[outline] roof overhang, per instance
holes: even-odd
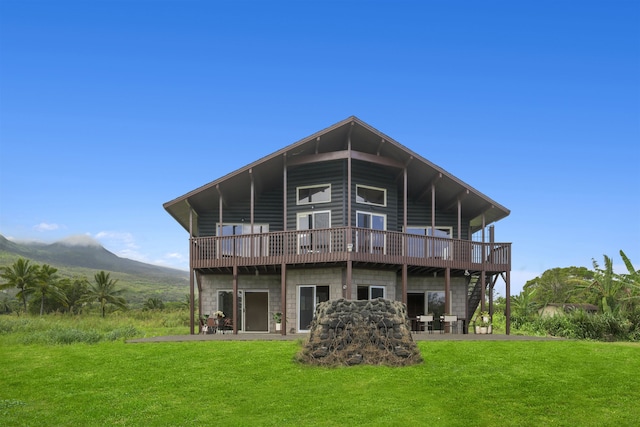
[[[235,201],[249,196],[252,180],[257,195],[260,191],[282,184],[284,167],[304,164],[310,162],[327,161],[350,157],[354,160],[376,163],[385,167],[398,170],[399,186],[404,182],[401,178],[406,167],[409,198],[416,200],[431,198],[431,185],[435,186],[436,196],[439,209],[457,211],[459,199],[463,216],[471,218],[471,226],[474,231],[508,216],[510,211],[453,175],[353,116],[316,133],[168,202],[163,205],[169,214],[188,231],[198,222],[190,220],[191,214],[216,209],[222,197],[223,204],[231,204]]]

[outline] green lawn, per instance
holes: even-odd
[[[252,342],[209,341],[205,342],[128,344],[121,341],[64,345],[22,344],[5,334],[0,336],[0,424],[6,426],[100,426],[104,425],[175,426],[215,425],[240,426],[275,425],[306,426],[410,425],[423,426],[617,426],[636,425],[640,417],[640,345],[634,344],[563,341],[524,342],[444,341],[418,343],[425,360],[423,365],[401,368],[363,366],[333,369],[302,366],[292,360],[302,344],[294,341]]]

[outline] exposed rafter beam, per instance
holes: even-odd
[[[414,158],[413,156],[410,156],[404,164],[403,168],[398,174],[395,179],[396,182],[399,182],[400,180],[404,180],[404,175],[405,177],[406,170],[411,162]]]
[[[389,158],[352,150],[351,153],[351,158],[354,159],[376,164],[402,169],[405,166],[400,162]]]
[[[487,204],[485,209],[483,209],[482,213],[484,214],[490,210],[495,208],[496,207],[492,204]]]
[[[219,197],[219,199],[224,207],[227,207],[227,204],[222,192],[221,187],[220,189],[220,184],[216,184],[216,187],[215,187]]]
[[[253,183],[255,191],[255,195],[258,196],[261,194],[264,187],[264,180],[260,178],[260,174],[258,169],[254,169],[252,167],[249,171],[250,176],[252,176]]]
[[[443,175],[442,173],[437,173],[431,180],[431,181],[427,183],[424,187],[424,189],[419,195],[416,200],[420,200],[423,198],[429,193],[431,192],[431,189],[432,185],[436,185],[439,180],[442,179]]]
[[[448,211],[458,207],[457,206],[458,200],[462,200],[463,199],[470,194],[470,190],[468,189],[464,189],[458,193],[451,199],[447,201],[442,203],[442,208],[444,211]]]
[[[287,166],[295,166],[320,162],[344,159],[348,156],[348,151],[333,151],[335,152],[319,153],[320,154],[305,155],[293,157],[287,159]]]

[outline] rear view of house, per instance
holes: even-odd
[[[351,117],[164,204],[165,208],[189,234],[191,286],[191,334],[195,333],[196,316],[223,311],[234,332],[275,332],[274,313],[282,313],[282,334],[308,331],[317,303],[331,299],[374,299],[380,297],[405,302],[410,318],[429,313],[434,313],[434,328],[439,328],[441,315],[455,316],[457,322],[449,327],[464,330],[479,304],[485,310],[486,296],[500,278],[505,282],[508,305],[510,284],[511,244],[494,242],[495,222],[509,215],[509,210],[437,166],[355,117]],[[194,306],[196,285],[198,292],[198,307]]]

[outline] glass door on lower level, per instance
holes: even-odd
[[[297,329],[301,332],[308,332],[314,316],[316,305],[322,302],[329,300],[329,286],[302,285],[298,287],[298,299],[297,303],[298,311],[298,322]]]
[[[218,310],[223,312],[228,326],[233,326],[234,319],[233,316],[233,292],[228,290],[224,290],[218,291]],[[237,311],[238,315],[237,324],[237,328],[240,332],[243,327],[241,314],[244,306],[243,301],[243,292],[238,290],[238,307]]]
[[[441,322],[440,318],[446,313],[445,302],[445,291],[427,291],[427,313],[434,315],[433,319],[434,330],[442,329]]]

